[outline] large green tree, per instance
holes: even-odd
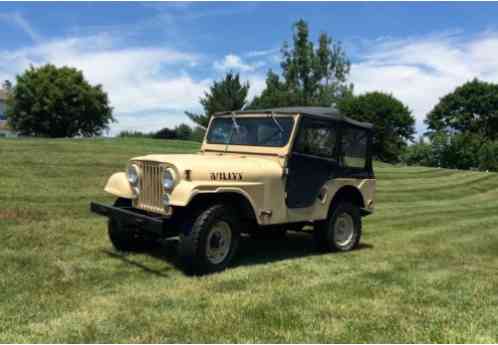
[[[325,33],[320,33],[316,49],[309,37],[309,29],[307,24],[304,20],[300,20],[293,25],[293,42],[292,47],[285,41],[281,50],[282,56],[281,66],[283,79],[270,70],[267,75],[265,91],[251,102],[250,109],[289,106],[329,106],[352,92],[352,85],[347,83],[347,79],[350,69],[350,62],[340,43],[335,41]]]
[[[362,95],[346,97],[342,101],[338,103],[339,110],[345,115],[356,120],[369,122],[374,125],[373,148],[373,154],[376,159],[388,162],[395,162],[399,161],[401,153],[406,146],[408,140],[413,140],[415,120],[407,106],[391,95],[380,92],[370,92]]]
[[[484,140],[494,140],[498,139],[498,84],[488,83],[475,79],[458,87],[452,92],[443,97],[427,116],[425,121],[429,129],[429,134],[433,135],[438,132],[472,133],[480,136]]]
[[[17,76],[15,85],[10,92],[7,107],[7,116],[11,127],[22,135],[28,135],[50,137],[71,137],[79,135],[84,136],[100,135],[114,119],[112,115],[112,109],[109,105],[108,97],[100,85],[92,86],[85,79],[82,72],[76,69],[68,67],[58,68],[50,64],[37,68],[32,66],[22,74]]]
[[[188,117],[195,123],[203,128],[208,127],[210,116],[217,112],[224,111],[240,110],[246,105],[249,88],[249,82],[241,83],[239,74],[235,74],[229,71],[221,81],[215,81],[208,91],[200,100],[200,102],[204,110],[204,114],[197,114],[189,112],[185,112]]]

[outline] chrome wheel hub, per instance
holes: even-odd
[[[229,253],[231,245],[232,238],[232,234],[230,226],[227,222],[223,221],[219,221],[214,224],[209,233],[206,243],[206,255],[208,260],[213,264],[219,264],[225,260]]]
[[[351,215],[347,213],[341,213],[336,219],[334,226],[334,237],[336,244],[342,247],[349,245],[353,239],[354,235],[354,223],[353,219]]]

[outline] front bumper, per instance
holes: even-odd
[[[90,202],[90,208],[91,212],[107,217],[117,222],[120,226],[133,228],[139,231],[154,234],[152,235],[162,236],[166,234],[165,218],[151,216],[141,213],[137,210],[132,208],[126,208],[111,206],[95,202]]]

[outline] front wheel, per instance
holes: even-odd
[[[229,265],[233,258],[238,247],[240,237],[239,228],[240,223],[238,218],[233,210],[227,206],[220,204],[209,207],[201,212],[194,220],[192,225],[187,227],[184,232],[180,236],[180,242],[179,253],[183,263],[186,268],[194,273],[201,274],[216,272],[224,269]]]
[[[348,203],[341,203],[334,207],[328,219],[320,224],[317,225],[314,231],[316,241],[320,249],[331,251],[349,251],[357,247],[361,237],[361,231],[362,225],[361,220],[360,209],[355,205]]]

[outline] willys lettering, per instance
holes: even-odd
[[[211,180],[234,180],[232,181],[242,180],[242,173],[238,172],[211,172],[210,175]]]

